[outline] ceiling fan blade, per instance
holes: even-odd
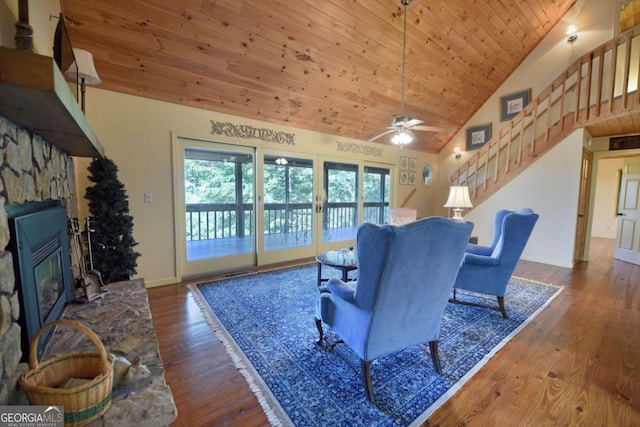
[[[425,122],[423,121],[418,119],[414,119],[410,118],[412,119],[407,120],[404,122],[404,126],[407,128],[415,128],[415,126],[417,126]]]
[[[395,129],[395,127],[387,126],[385,127],[368,128],[364,128],[360,130],[363,132],[368,132],[380,130],[385,129]]]
[[[422,126],[415,126],[410,129],[424,131],[436,132],[447,133],[451,132],[453,130],[452,128],[440,127],[424,125]]]
[[[373,137],[366,141],[368,142],[372,142],[381,137],[388,134],[396,131],[395,128],[390,128],[392,129],[387,130],[384,132]]]

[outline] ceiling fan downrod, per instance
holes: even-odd
[[[401,95],[401,103],[400,116],[404,118],[404,109],[405,87],[405,79],[406,57],[406,45],[407,23],[407,7],[411,0],[401,0],[401,4],[404,6],[403,19],[404,17],[403,34],[403,41],[402,60]]]
[[[411,0],[401,0],[401,4],[404,6],[403,17],[403,38],[402,61],[401,93],[400,119],[402,122],[395,135],[391,138],[391,142],[401,147],[412,142],[413,138],[409,132],[405,128],[406,122],[406,118],[404,114],[405,89],[406,55],[406,44],[407,22],[407,7],[410,1]]]

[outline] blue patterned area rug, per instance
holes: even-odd
[[[239,276],[190,287],[205,315],[259,400],[272,425],[319,426],[403,426],[422,422],[453,394],[487,361],[559,293],[563,288],[512,277],[505,299],[509,320],[504,320],[498,311],[448,303],[442,324],[439,350],[444,375],[440,376],[434,370],[427,345],[420,345],[374,360],[371,368],[376,405],[368,402],[358,371],[349,365],[359,366],[357,358],[346,345],[338,345],[333,352],[323,350],[314,344],[318,334],[314,323],[315,307],[318,292],[316,286],[317,268],[313,265]],[[476,299],[480,296],[458,291],[458,298]],[[331,269],[325,267],[323,273],[328,274]]]

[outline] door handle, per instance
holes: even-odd
[[[621,212],[619,212],[618,211],[617,216],[625,216],[625,214]]]

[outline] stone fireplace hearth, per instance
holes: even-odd
[[[68,218],[77,216],[76,207],[76,196],[74,190],[74,168],[72,158],[37,135],[30,133],[0,115],[0,360],[0,406],[11,402],[17,391],[16,385],[20,375],[27,369],[26,364],[20,362],[22,355],[21,346],[20,307],[18,290],[16,286],[16,274],[13,267],[13,256],[7,248],[10,240],[10,233],[5,205],[56,200],[64,206]]]

